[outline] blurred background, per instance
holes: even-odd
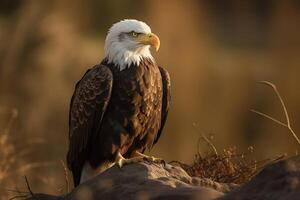
[[[126,18],[135,18],[147,22],[161,40],[161,50],[154,55],[158,63],[169,71],[172,81],[172,106],[164,132],[160,140],[151,153],[168,161],[175,160],[191,163],[198,148],[199,139],[201,133],[211,136],[218,151],[234,146],[241,152],[246,152],[249,146],[254,146],[253,157],[259,160],[285,153],[293,156],[299,147],[286,129],[249,111],[254,108],[284,121],[284,116],[280,103],[270,88],[256,83],[266,79],[276,84],[287,106],[295,132],[300,136],[300,65],[300,0],[294,0],[199,0],[164,0],[143,1],[139,0],[70,0],[39,1],[35,0],[0,0],[0,6],[0,188],[0,194],[7,195],[7,189],[27,188],[23,176],[26,175],[33,191],[59,194],[64,192],[64,168],[61,162],[65,160],[68,143],[68,112],[70,99],[76,83],[88,68],[100,62],[103,58],[103,45],[107,30],[113,23]],[[207,151],[206,144],[200,141],[200,151]]]

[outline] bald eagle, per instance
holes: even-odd
[[[151,149],[156,142],[158,141],[166,121],[170,103],[170,78],[168,72],[163,68],[158,66],[151,54],[150,47],[154,47],[158,51],[160,44],[158,36],[151,32],[150,28],[146,23],[139,21],[130,19],[121,21],[116,23],[110,28],[105,41],[105,57],[102,62],[89,69],[77,83],[70,103],[69,120],[69,148],[67,156],[68,167],[72,171],[75,187],[81,183],[96,175],[114,164],[120,167],[126,164],[145,158],[155,160],[155,158],[142,154],[147,149]]]

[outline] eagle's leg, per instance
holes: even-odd
[[[155,162],[160,163],[164,165],[165,165],[165,161],[163,159],[154,157],[153,156],[149,156],[144,154],[137,151],[134,152],[134,153],[137,157],[141,157],[145,160],[152,162]]]
[[[121,168],[125,165],[133,163],[135,163],[143,161],[143,157],[132,157],[134,158],[127,159],[122,156],[120,152],[118,152],[115,160],[115,164],[120,168]]]

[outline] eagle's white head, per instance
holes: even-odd
[[[147,58],[153,60],[150,50],[151,46],[158,50],[160,45],[160,40],[155,34],[151,33],[150,27],[145,23],[137,20],[131,19],[126,19],[116,23],[109,29],[105,42],[105,56],[108,60],[109,63],[113,63],[119,67],[121,71],[132,64],[138,65],[143,58]]]

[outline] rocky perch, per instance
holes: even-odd
[[[127,200],[183,200],[209,200],[213,199],[224,200],[274,200],[278,199],[291,200],[300,199],[300,156],[296,156],[276,163],[266,167],[256,176],[249,182],[239,187],[234,184],[217,183],[209,179],[190,177],[182,168],[168,164],[164,166],[157,164],[141,163],[128,165],[120,169],[117,167],[113,167],[87,182],[82,184],[69,193],[63,196],[52,196],[44,194],[35,194],[27,200],[120,200],[118,199]]]

